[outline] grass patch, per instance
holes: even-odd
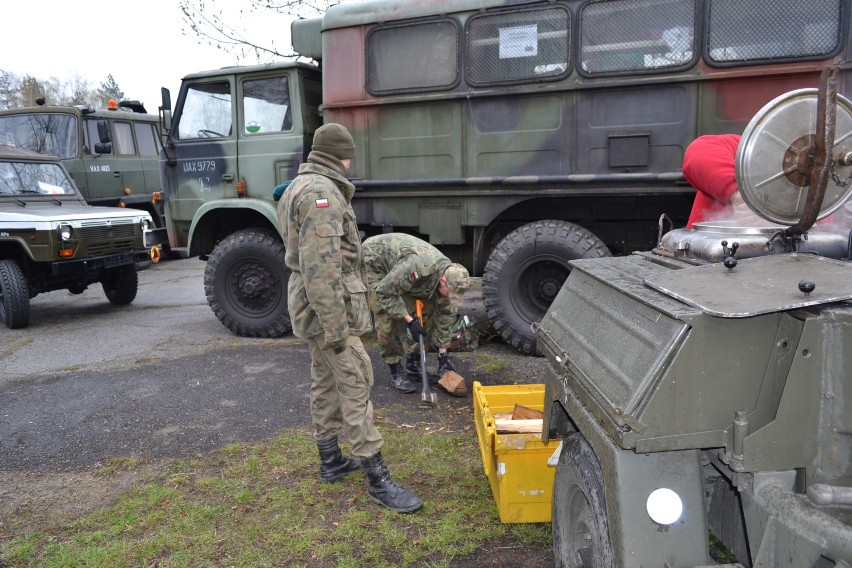
[[[97,473],[104,475],[111,475],[118,472],[131,470],[138,466],[140,461],[138,458],[132,457],[116,457],[114,458],[109,458],[106,464],[101,466]]]
[[[492,355],[483,354],[476,359],[476,369],[484,373],[493,373],[508,368],[508,363]]]
[[[259,444],[232,444],[206,455],[172,463],[156,482],[139,485],[112,504],[68,525],[19,535],[0,545],[0,566],[222,566],[251,567],[274,566],[335,567],[448,566],[452,559],[471,554],[486,541],[507,536],[527,546],[550,547],[550,524],[501,525],[483,470],[476,438],[469,435],[424,436],[419,432],[385,427],[383,455],[397,481],[423,498],[425,507],[412,515],[399,515],[371,503],[366,494],[366,479],[362,473],[353,474],[340,483],[324,484],[318,480],[318,458],[314,442],[308,430],[289,430],[273,440]],[[103,469],[114,471],[136,465],[132,458],[116,458]]]

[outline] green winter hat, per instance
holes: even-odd
[[[315,131],[313,140],[312,149],[321,152],[331,155],[341,160],[352,158],[355,152],[355,146],[354,141],[351,135],[345,127],[336,123],[330,123],[322,126]]]

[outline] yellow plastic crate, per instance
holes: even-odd
[[[551,518],[552,493],[555,468],[549,467],[547,461],[559,445],[559,440],[552,440],[546,444],[542,442],[540,434],[497,434],[493,415],[513,411],[516,403],[538,410],[544,410],[544,384],[497,386],[484,386],[476,380],[473,384],[473,400],[476,428],[485,472],[489,481],[502,523],[520,523],[549,522]]]

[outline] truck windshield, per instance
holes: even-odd
[[[31,113],[27,114],[8,115],[0,117],[0,143],[21,148],[29,149],[42,154],[55,156],[61,159],[69,159],[77,156],[78,150],[77,120],[75,116],[69,114],[51,113]]]
[[[75,190],[64,170],[58,164],[52,164],[21,162],[0,162],[0,197],[6,196],[39,195],[75,195]]]

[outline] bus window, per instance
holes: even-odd
[[[485,14],[472,17],[467,26],[467,81],[472,84],[490,84],[530,82],[546,78],[557,79],[566,75],[569,68],[570,24],[570,13],[561,7],[529,10],[516,10],[494,14]]]
[[[707,59],[710,64],[739,64],[777,59],[823,58],[832,54],[841,47],[842,0],[736,0],[716,0],[709,3],[707,31]]]
[[[580,42],[579,51],[580,71],[586,74],[663,70],[690,64],[694,56],[696,9],[694,0],[614,0],[592,2],[584,6],[580,14]]]
[[[392,92],[442,90],[452,88],[459,81],[459,25],[452,19],[381,27],[372,30],[367,37],[367,90],[374,94],[387,94]]]

